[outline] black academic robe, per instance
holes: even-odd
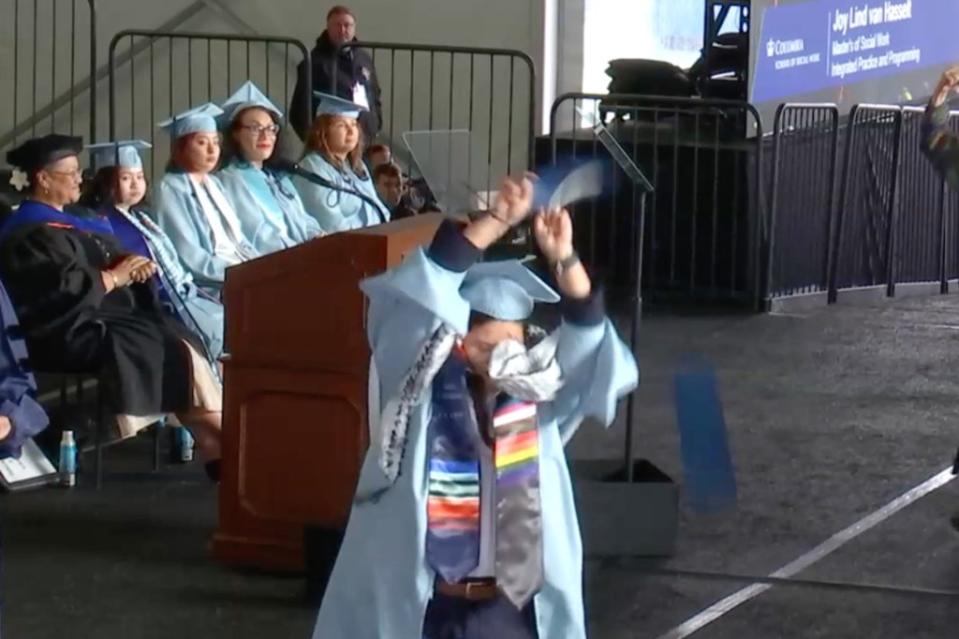
[[[154,290],[147,284],[115,289],[107,293],[100,272],[115,263],[125,254],[114,237],[80,230],[61,223],[23,224],[9,233],[0,241],[0,275],[13,302],[36,370],[97,374],[101,380],[110,411],[117,414],[150,415],[184,410],[189,407],[191,395],[189,354],[183,343],[184,338],[197,345],[199,340],[162,311]]]

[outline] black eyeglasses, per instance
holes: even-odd
[[[257,124],[253,124],[251,125],[241,125],[239,128],[246,130],[258,137],[265,133],[270,135],[275,136],[279,133],[280,127],[275,124],[264,127]]]

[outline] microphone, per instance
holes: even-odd
[[[372,206],[378,217],[381,224],[387,223],[387,219],[383,213],[381,204],[369,196],[352,189],[337,185],[317,174],[302,167],[297,163],[285,158],[279,157],[268,162],[269,168],[275,171],[283,172],[298,176],[316,185],[355,196]]]

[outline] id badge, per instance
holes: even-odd
[[[353,102],[368,110],[370,108],[367,96],[367,92],[365,86],[361,83],[355,83],[353,87]]]

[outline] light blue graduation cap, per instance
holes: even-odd
[[[142,169],[143,165],[139,151],[151,148],[151,144],[142,140],[123,140],[125,141],[110,142],[87,145],[86,149],[90,152],[91,164],[95,170],[116,166],[125,169]]]
[[[315,116],[326,115],[334,115],[357,119],[362,111],[367,111],[367,108],[354,102],[329,94],[317,91],[314,91],[314,98],[319,101],[316,108]]]
[[[522,321],[529,318],[536,302],[557,303],[561,298],[553,289],[517,260],[506,260],[476,264],[468,270],[460,290],[462,297],[469,303],[472,310],[499,320],[512,321]]]
[[[261,108],[276,115],[277,118],[282,118],[283,114],[277,106],[251,81],[247,81],[232,95],[222,104],[223,113],[219,118],[225,122],[232,122],[236,116],[246,109],[256,107]]]
[[[167,131],[173,139],[194,133],[214,133],[218,131],[215,117],[222,115],[223,109],[212,103],[207,103],[201,106],[188,110],[158,124],[159,127]]]

